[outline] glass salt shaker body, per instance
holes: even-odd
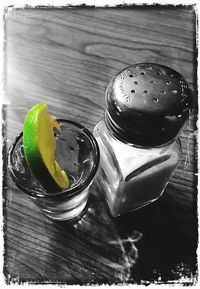
[[[163,65],[147,63],[141,63],[126,68],[119,73],[109,84],[106,93],[106,105],[105,118],[98,123],[94,129],[94,134],[100,147],[100,164],[96,177],[96,181],[100,189],[105,195],[111,214],[114,217],[125,214],[149,204],[158,199],[162,194],[169,180],[181,157],[181,146],[178,136],[185,122],[189,115],[189,109],[191,106],[191,93],[185,80],[179,73],[172,69]]]

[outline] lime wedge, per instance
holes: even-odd
[[[59,165],[55,159],[55,150],[56,146],[53,129],[55,127],[60,129],[60,124],[56,121],[55,117],[54,117],[46,112],[46,103],[39,103],[29,110],[27,114],[24,122],[23,135],[23,141],[25,157],[30,169],[35,177],[46,190],[51,191],[56,191],[61,189],[68,188],[70,185],[69,179],[65,171],[61,169]]]

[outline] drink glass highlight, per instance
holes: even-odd
[[[68,189],[64,189],[56,192],[47,192],[34,177],[28,166],[24,156],[22,132],[18,135],[12,147],[10,148],[8,158],[8,166],[10,174],[17,187],[30,196],[33,201],[43,212],[48,217],[55,220],[70,220],[80,216],[83,212],[87,203],[89,195],[89,189],[94,179],[99,163],[99,150],[97,142],[90,131],[78,123],[64,119],[57,119],[61,124],[62,122],[61,130],[55,130],[56,147],[55,158],[62,169],[66,171],[70,179],[71,185]]]

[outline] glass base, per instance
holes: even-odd
[[[87,199],[86,201],[82,203],[78,206],[75,208],[71,210],[65,211],[53,212],[48,210],[42,209],[42,212],[49,218],[53,220],[60,221],[66,221],[74,219],[81,216],[86,206],[87,202]]]
[[[89,189],[92,184],[92,182],[89,186],[78,195],[72,196],[71,199],[68,198],[60,203],[58,202],[54,202],[51,200],[48,201],[44,199],[38,201],[38,199],[34,197],[31,197],[32,201],[40,208],[44,215],[53,220],[62,221],[66,221],[71,220],[78,217],[80,215],[81,215],[85,208],[88,201],[89,195]]]

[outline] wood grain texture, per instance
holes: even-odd
[[[89,8],[43,9],[9,9],[5,23],[5,74],[6,78],[5,87],[6,95],[4,111],[5,117],[5,150],[4,167],[6,171],[6,151],[23,125],[24,118],[28,109],[38,102],[43,101],[48,103],[48,111],[59,117],[63,117],[78,121],[91,130],[104,114],[104,95],[108,82],[120,70],[133,63],[146,62],[156,62],[170,66],[185,76],[194,93],[195,107],[181,135],[183,152],[181,160],[162,198],[157,202],[135,213],[115,219],[111,218],[103,199],[94,184],[91,189],[91,197],[87,213],[80,222],[75,225],[53,222],[45,218],[38,209],[25,194],[18,190],[8,178],[4,188],[5,252],[4,272],[8,282],[57,282],[69,284],[135,283],[161,281],[179,282],[181,277],[187,277],[189,285],[194,282],[196,274],[196,236],[197,232],[196,191],[196,118],[197,98],[196,75],[195,24],[195,13],[191,7],[143,7],[115,8]]]

